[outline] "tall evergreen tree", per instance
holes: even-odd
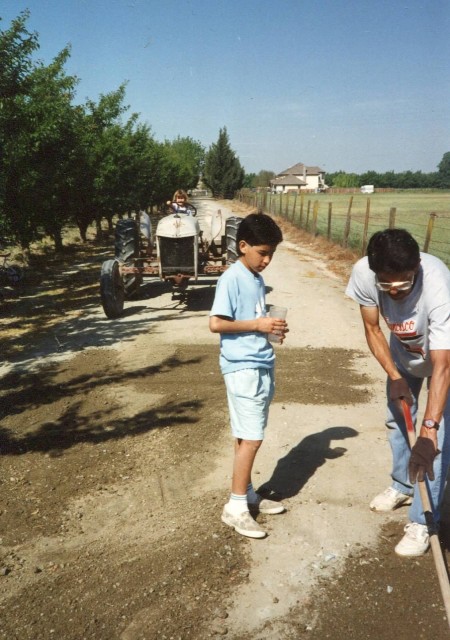
[[[236,155],[230,146],[229,139],[226,127],[219,130],[219,136],[217,142],[211,145],[206,155],[203,179],[205,183],[212,192],[214,197],[231,199],[237,190],[241,188],[244,182],[245,173]]]

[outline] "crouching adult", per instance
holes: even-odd
[[[367,255],[355,264],[345,293],[359,303],[367,341],[370,350],[387,374],[387,425],[393,460],[390,487],[375,497],[369,505],[373,511],[391,511],[403,505],[409,505],[409,522],[405,527],[404,536],[395,548],[397,554],[403,556],[421,556],[429,549],[429,535],[419,493],[414,486],[417,479],[427,479],[435,523],[439,523],[441,506],[450,459],[450,271],[440,259],[420,251],[417,243],[410,233],[401,229],[387,229],[374,234],[369,241]],[[419,395],[425,380],[427,384],[426,402],[416,444],[410,451],[405,423],[400,400],[404,399],[410,406],[414,424],[417,420]],[[384,319],[390,332],[388,344],[380,326],[380,314]]]

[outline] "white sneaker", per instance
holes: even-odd
[[[268,499],[258,496],[258,500],[255,502],[248,502],[248,505],[250,513],[253,511],[258,511],[263,514],[273,515],[282,513],[286,511],[286,509],[282,503]]]
[[[410,505],[412,502],[413,496],[402,493],[391,487],[390,487],[378,495],[370,502],[370,510],[381,512],[391,511],[403,505]]]
[[[242,535],[252,538],[264,538],[267,534],[251,516],[248,510],[238,515],[232,514],[228,511],[225,504],[221,518],[224,523],[233,528]]]
[[[424,555],[430,546],[428,530],[426,525],[418,524],[420,523],[411,522],[404,527],[405,534],[399,543],[395,546],[395,552],[401,556],[420,556]]]

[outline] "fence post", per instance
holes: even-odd
[[[330,241],[331,237],[331,229],[332,209],[332,204],[333,203],[329,202],[328,209],[328,214],[327,233],[327,240]]]
[[[297,202],[298,195],[298,191],[295,192],[294,201],[292,218],[292,222],[295,223],[296,206]]]
[[[311,204],[311,200],[308,200],[307,208],[307,212],[305,224],[305,230],[308,230],[309,220],[310,210]]]
[[[304,201],[304,195],[302,192],[301,195],[300,210],[299,227],[301,228],[303,223],[303,219]]]
[[[349,202],[346,220],[344,231],[344,234],[342,246],[345,248],[348,246],[348,242],[350,231],[351,216],[351,212],[353,200],[353,196],[351,196]]]
[[[390,209],[389,218],[389,229],[391,229],[395,228],[395,221],[396,213],[396,209],[397,208],[393,207]]]
[[[434,223],[434,221],[437,216],[438,215],[434,212],[433,211],[430,215],[427,227],[426,236],[423,249],[424,252],[428,252],[428,250],[431,239]]]
[[[319,205],[319,201],[317,199],[314,203],[313,208],[313,213],[312,232],[315,236],[316,235],[317,225],[317,221]]]
[[[288,191],[286,195],[285,210],[285,216],[286,220],[289,220],[289,208],[290,192]]]
[[[368,228],[370,216],[370,198],[367,198],[366,209],[364,225],[362,243],[361,251],[361,255],[364,256],[366,251],[367,244],[367,240]]]

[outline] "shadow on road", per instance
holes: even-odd
[[[262,494],[266,495],[274,493],[281,498],[289,498],[297,495],[316,471],[320,467],[329,459],[335,459],[343,456],[348,449],[341,447],[330,447],[330,442],[357,436],[358,432],[354,428],[343,426],[335,426],[307,436],[291,449],[287,455],[278,461],[270,479],[257,490]]]

